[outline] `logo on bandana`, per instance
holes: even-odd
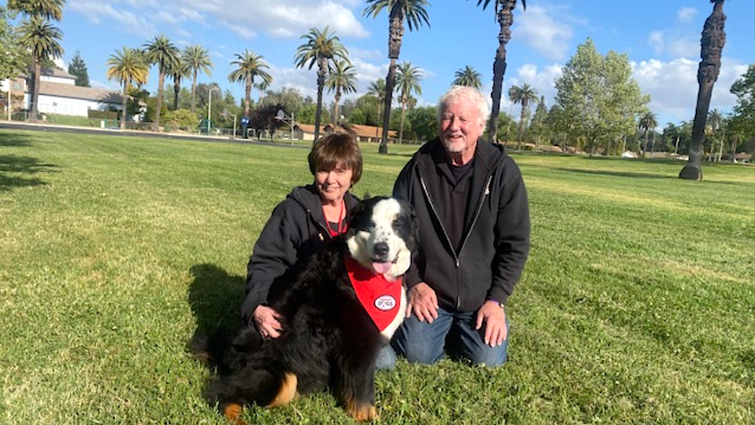
[[[384,295],[377,298],[374,302],[374,306],[378,309],[382,311],[388,311],[392,309],[396,306],[396,300],[393,296],[389,295]]]

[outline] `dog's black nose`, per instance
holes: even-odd
[[[389,247],[387,243],[385,242],[380,242],[375,244],[373,248],[374,254],[383,258],[387,255],[389,251]]]

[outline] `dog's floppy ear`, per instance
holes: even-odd
[[[371,194],[369,192],[365,192],[362,197],[362,200],[365,201],[366,201],[372,198]]]

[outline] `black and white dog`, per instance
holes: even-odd
[[[240,417],[244,405],[275,406],[287,404],[297,395],[330,388],[343,404],[348,414],[358,422],[376,419],[374,374],[376,355],[387,343],[404,319],[407,305],[406,294],[401,277],[409,267],[416,244],[417,224],[415,215],[409,205],[392,198],[380,197],[364,201],[353,214],[347,233],[327,242],[323,250],[311,258],[294,280],[279,286],[279,291],[271,293],[270,305],[283,317],[283,332],[278,339],[263,340],[253,327],[247,327],[237,334],[229,345],[218,350],[208,346],[208,353],[221,353],[218,367],[219,375],[209,387],[208,396],[211,402],[218,402],[220,410],[228,420],[238,424],[244,424]]]

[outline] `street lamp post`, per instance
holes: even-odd
[[[207,130],[207,133],[208,137],[210,133],[211,117],[211,111],[212,95],[212,91],[215,90],[219,90],[219,88],[217,87],[212,87],[209,91],[208,109],[206,126]]]

